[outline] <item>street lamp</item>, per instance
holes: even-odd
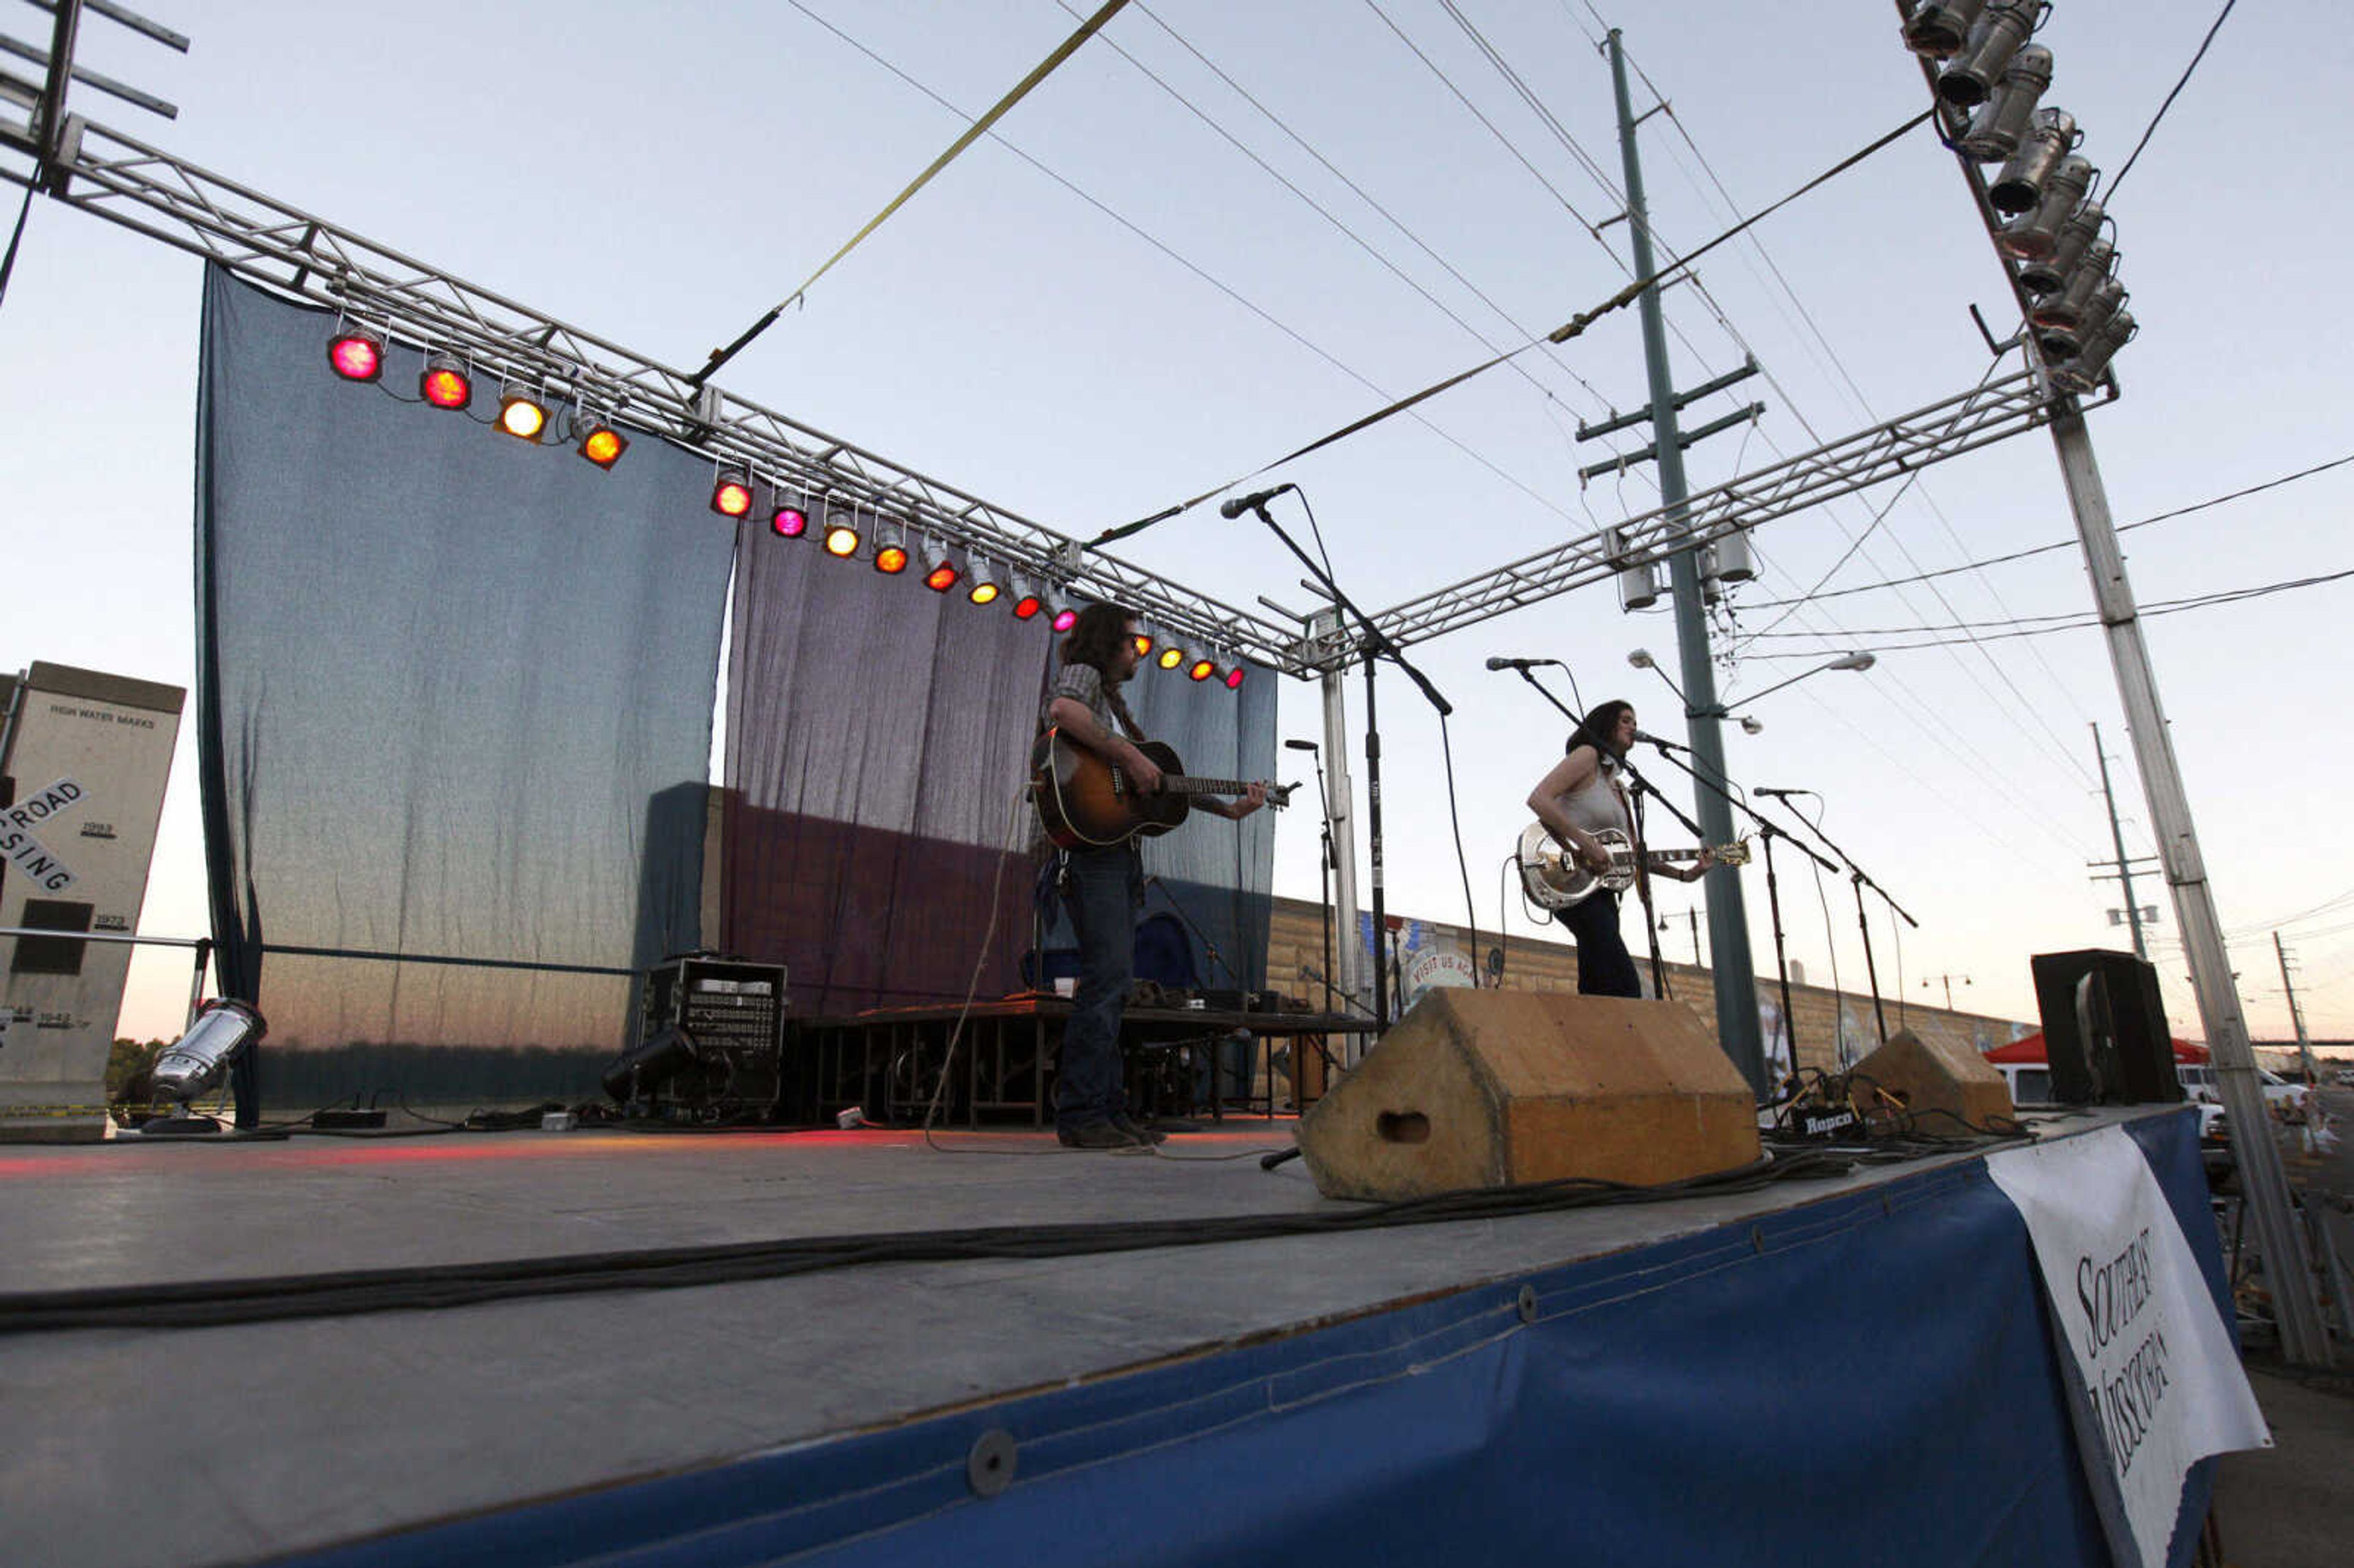
[[[1848,653],[1739,699],[1744,704],[1793,684],[1816,673],[1830,671],[1865,671],[1876,664],[1876,654],[1860,651]]]
[[[1825,671],[1865,671],[1876,664],[1876,654],[1858,650],[1845,654],[1739,699],[1744,705]],[[1634,668],[1652,670],[1685,704],[1687,717],[1734,718],[1729,705],[1722,702],[1705,710],[1694,709],[1683,692],[1658,663],[1648,650],[1638,648],[1628,652],[1628,661]],[[1755,735],[1762,732],[1763,723],[1744,714],[1737,718],[1744,733]]]

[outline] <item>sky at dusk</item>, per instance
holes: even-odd
[[[721,374],[742,395],[1078,537],[1161,510],[1600,304],[1630,277],[1605,27],[1621,26],[1635,66],[1646,179],[1660,240],[1688,252],[1906,122],[1928,98],[1889,4],[1587,5],[1581,0],[1161,0],[1131,5]],[[186,159],[674,366],[692,367],[804,279],[1071,30],[1081,12],[1042,0],[415,4],[160,3],[143,8],[195,40],[187,57],[86,21],[82,61],[178,104],[173,124],[80,89],[74,108]],[[2116,359],[2123,397],[2088,418],[2114,512],[2125,536],[2145,630],[2253,1032],[2291,1036],[2273,933],[2280,932],[2315,1035],[2354,1036],[2354,851],[2335,835],[2354,746],[2341,719],[2352,590],[2346,527],[2354,462],[2209,507],[2199,504],[2354,455],[2340,383],[2349,308],[2349,31],[2318,0],[2235,10],[2120,185],[2115,179],[2220,9],[2164,0],[2135,7],[2058,5],[2040,34],[2102,181],[2140,335]],[[2039,431],[1761,527],[1758,572],[1714,617],[1719,692],[1762,727],[1724,739],[1736,781],[1818,791],[1806,810],[1921,922],[1898,938],[1874,907],[1875,959],[1890,993],[2031,1020],[2030,953],[2123,945],[2092,736],[2104,736],[2131,853],[2151,853],[2148,815],[2050,438]],[[189,254],[38,199],[0,314],[0,668],[44,660],[192,687],[192,465],[200,264]],[[1755,356],[1766,373],[1693,406],[1691,425],[1762,400],[1766,413],[1688,454],[1698,489],[1967,390],[1990,369],[1972,304],[2001,335],[2017,315],[1952,155],[1923,127],[1770,217],[1665,295],[1673,376],[1691,387]],[[1380,609],[1658,505],[1649,467],[1582,483],[1578,470],[1648,437],[1579,442],[1576,429],[1645,403],[1643,352],[1630,310],[1255,482],[1297,483],[1351,596]],[[1622,613],[1606,581],[1408,649],[1457,709],[1448,736],[1468,868],[1458,868],[1439,725],[1405,681],[1384,675],[1381,699],[1390,907],[1458,922],[1536,931],[1499,880],[1531,786],[1559,754],[1564,723],[1490,655],[1561,659],[1564,701],[1633,700],[1647,729],[1681,738],[1680,701],[1631,649],[1675,668],[1666,612]],[[1200,508],[1122,543],[1126,559],[1233,604],[1306,606],[1298,563],[1255,523]],[[142,928],[190,937],[206,929],[192,729],[184,729]],[[1850,888],[1783,867],[1789,948],[1813,982],[1863,985]],[[186,976],[179,952],[139,959],[122,1033],[175,1033]],[[2137,882],[2176,1032],[2198,1032],[2171,900],[2155,874]],[[1278,832],[1276,891],[1318,896],[1316,812],[1308,801]],[[1315,687],[1285,683],[1281,734],[1321,735]],[[1667,956],[1691,958],[1687,887],[1664,885]],[[1757,967],[1772,964],[1764,886],[1745,882]],[[1850,649],[1878,655],[1867,673],[1824,672],[1744,702]]]

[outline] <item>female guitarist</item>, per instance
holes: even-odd
[[[1564,758],[1553,766],[1527,798],[1530,809],[1585,869],[1600,875],[1611,870],[1611,857],[1595,834],[1611,828],[1633,837],[1631,811],[1617,774],[1638,731],[1633,705],[1617,699],[1593,708],[1569,737]],[[1617,895],[1606,888],[1600,888],[1554,916],[1573,933],[1578,962],[1578,991],[1583,994],[1640,997],[1639,974],[1619,931]],[[1687,882],[1697,880],[1714,862],[1705,851],[1691,867],[1659,867],[1664,874]],[[1645,858],[1638,845],[1638,866]]]
[[[1142,904],[1142,876],[1133,839],[1104,846],[1084,844],[1065,850],[1059,884],[1079,948],[1080,972],[1058,1054],[1055,1107],[1058,1140],[1066,1147],[1098,1150],[1129,1148],[1161,1141],[1128,1118],[1119,1044],[1124,1008],[1134,969],[1136,909]],[[1092,604],[1082,609],[1061,648],[1061,667],[1042,711],[1042,725],[1124,771],[1131,786],[1149,793],[1161,787],[1161,769],[1136,743],[1141,733],[1119,690],[1136,671],[1145,648],[1134,613],[1116,605]],[[1265,804],[1266,789],[1254,783],[1240,800],[1198,799],[1192,805],[1239,821]]]

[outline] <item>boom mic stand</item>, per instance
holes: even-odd
[[[1882,1001],[1877,980],[1875,960],[1862,890],[1868,885],[1893,912],[1917,931],[1920,923],[1860,867],[1853,859],[1816,823],[1808,821],[1809,830],[1846,864],[1853,886],[1878,1033],[1881,1044],[1886,1044],[1887,1035]]]
[[[1452,715],[1452,706],[1334,581],[1268,513],[1266,493],[1249,498],[1249,508],[1305,567],[1336,609],[1352,617],[1365,637],[1366,752],[1368,780],[1368,830],[1374,943],[1375,1016],[1384,1029],[1390,1022],[1387,975],[1382,960],[1382,939],[1385,927],[1379,736],[1376,710],[1376,667],[1380,658],[1388,657],[1413,680],[1442,718]]]
[[[1338,869],[1330,809],[1331,802],[1319,746],[1313,741],[1288,740],[1283,743],[1287,748],[1309,751],[1314,762],[1318,779],[1320,823],[1320,896],[1323,969],[1319,978],[1325,990],[1325,1012],[1335,1012],[1334,990],[1331,978],[1333,971],[1333,916],[1331,889],[1332,877]]]
[[[1778,897],[1778,883],[1775,866],[1773,848],[1776,838],[1785,839],[1827,871],[1838,875],[1839,867],[1707,777],[1674,759],[1666,745],[1654,741],[1655,749],[1750,820],[1762,837],[1784,1030],[1788,1049],[1791,1083],[1796,1084],[1798,1065],[1794,1008],[1791,994],[1786,933]]]
[[[1145,876],[1143,885],[1148,890],[1157,889],[1190,933],[1201,943],[1208,962],[1223,971],[1237,989],[1243,989],[1243,979],[1225,959],[1216,943],[1200,926],[1157,875]]]

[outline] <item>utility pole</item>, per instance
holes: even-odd
[[[2271,1122],[2178,763],[2171,742],[2105,493],[2080,408],[2073,396],[2054,397],[2050,426],[2117,682],[2165,874],[2172,892],[2204,1031],[2231,1126],[2241,1177],[2273,1296],[2283,1351],[2293,1363],[2332,1365],[2330,1346]]]
[[[2295,993],[2288,963],[2279,932],[2274,933],[2277,959],[2298,1044],[2300,1073],[2309,1084],[2319,1080],[2312,1054],[2308,1032]]]
[[[2121,884],[2126,919],[2129,925],[2136,956],[2147,961],[2148,958],[2140,907],[2134,893],[2130,866],[2132,863],[2123,842],[2120,821],[2098,726],[2097,723],[2091,725],[2115,853],[2116,875]]]
[[[1705,843],[1728,843],[1734,839],[1720,723],[1725,711],[1716,696],[1697,546],[1678,551],[1669,561],[1689,741],[1696,775],[1695,804]],[[1718,866],[1704,875],[1717,1030],[1721,1046],[1763,1100],[1768,1090],[1744,905],[1736,868]],[[1660,495],[1671,523],[1686,522],[1687,488],[1658,285],[1652,282],[1638,298]],[[1616,97],[1635,276],[1653,278],[1656,269],[1636,140],[1636,129],[1620,33],[1613,27],[1607,38]]]

